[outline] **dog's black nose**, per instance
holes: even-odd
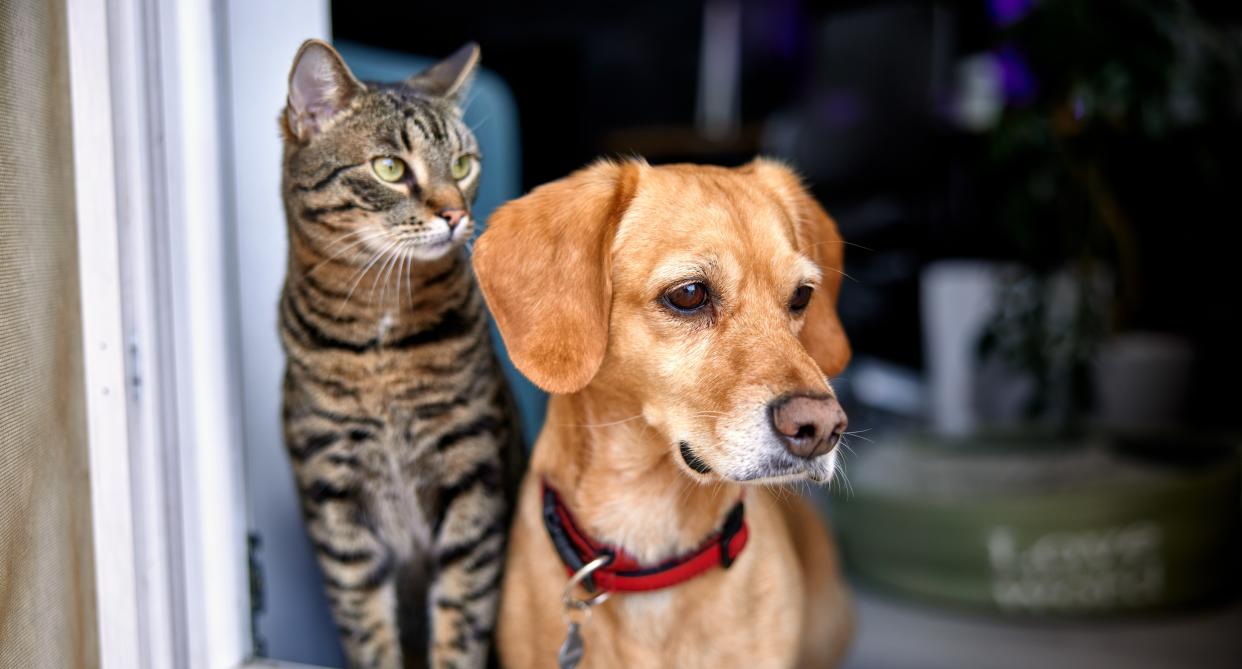
[[[800,458],[813,458],[826,454],[834,448],[846,428],[847,422],[846,415],[835,398],[819,395],[792,395],[775,400],[770,406],[770,417],[773,428],[790,453]]]

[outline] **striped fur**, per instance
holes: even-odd
[[[283,188],[289,237],[287,276],[279,307],[279,328],[287,357],[283,417],[286,444],[298,486],[307,530],[316,549],[344,649],[352,667],[478,667],[486,665],[494,625],[512,490],[519,474],[521,450],[510,399],[490,343],[484,304],[463,251],[473,223],[466,215],[454,229],[438,211],[469,210],[478,182],[477,146],[457,107],[461,87],[476,59],[431,70],[398,85],[364,85],[354,79],[329,45],[308,41],[294,62],[288,106],[281,118],[285,137]],[[410,171],[401,183],[384,182],[370,161],[385,156],[399,157]],[[475,157],[470,177],[454,180],[450,163],[465,153]]]

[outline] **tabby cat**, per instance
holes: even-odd
[[[512,494],[519,473],[521,448],[508,392],[490,344],[484,306],[463,251],[475,225],[469,211],[478,187],[481,166],[477,142],[463,120],[459,102],[480,58],[474,43],[400,84],[359,83],[330,45],[314,40],[304,43],[294,59],[281,125],[284,137],[283,186],[289,241],[287,274],[279,310],[280,331],[287,356],[283,406],[285,440],[298,485],[307,529],[316,550],[346,655],[352,667],[480,667],[488,661]]]

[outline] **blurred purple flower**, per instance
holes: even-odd
[[[1023,106],[1034,102],[1038,89],[1038,84],[1032,73],[1024,55],[1015,47],[1011,45],[1004,45],[995,52],[995,59],[1000,69],[1002,86],[1004,91],[1006,100],[1011,104]]]
[[[1035,4],[1037,0],[987,0],[989,12],[995,25],[1002,28],[1012,25],[1026,16]]]

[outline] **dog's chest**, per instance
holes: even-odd
[[[782,602],[777,593],[789,593],[795,584],[787,575],[776,575],[772,582],[757,584],[752,566],[742,563],[734,566],[738,571],[689,583],[686,591],[671,589],[649,593],[616,595],[607,605],[616,607],[618,627],[609,629],[601,628],[593,640],[589,624],[584,667],[665,667],[717,669],[721,667],[775,668],[792,666],[797,653],[802,601],[796,594]]]
[[[634,634],[637,638],[649,639],[661,645],[666,641],[665,637],[675,632],[675,619],[671,594],[667,591],[657,591],[657,592],[627,595],[618,602],[625,611],[625,615]]]

